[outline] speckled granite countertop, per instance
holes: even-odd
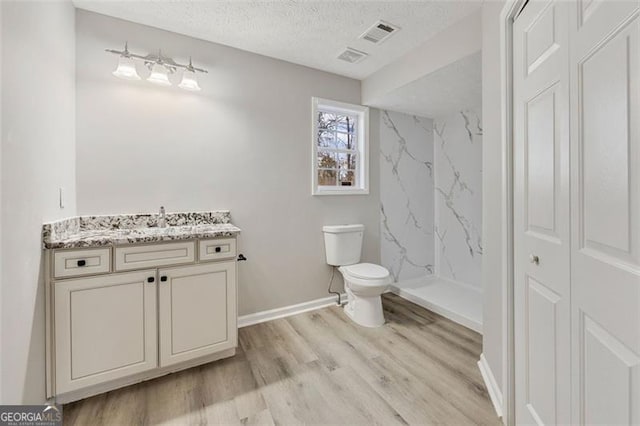
[[[157,226],[158,215],[146,214],[102,216],[84,216],[71,218],[43,225],[43,248],[49,249],[101,247],[103,246],[192,239],[226,237],[234,236],[242,231],[231,223],[230,211],[214,211],[212,212],[178,213],[166,213],[167,227],[161,228]]]

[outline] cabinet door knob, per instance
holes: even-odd
[[[152,283],[155,282],[155,277],[148,277],[147,280],[148,283]]]
[[[529,258],[531,263],[536,264],[534,265],[539,265],[540,260],[538,256],[533,254],[531,254]]]
[[[221,247],[217,246],[216,248],[215,246],[215,252],[217,253],[221,252]]]
[[[166,282],[168,278],[166,277],[168,276],[161,276],[160,279],[161,282]]]
[[[86,260],[78,260],[77,262],[77,266],[80,267],[86,266]]]

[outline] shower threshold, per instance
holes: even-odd
[[[403,298],[443,316],[477,332],[482,334],[482,290],[473,286],[460,283],[446,278],[434,276],[426,276],[419,278],[402,281],[392,284],[391,291]]]

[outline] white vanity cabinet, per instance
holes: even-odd
[[[49,263],[47,285],[47,396],[63,403],[222,358],[234,355],[237,344],[237,285],[235,238],[193,240],[82,249],[49,250],[47,258]],[[211,245],[225,246],[225,258],[198,255],[199,248]]]

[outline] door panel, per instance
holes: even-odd
[[[516,385],[516,423],[521,424],[554,424],[570,422],[570,353],[569,261],[570,249],[569,197],[568,32],[568,4],[562,1],[535,2],[528,4],[514,24],[514,190],[514,266]]]
[[[215,353],[227,349],[235,347],[237,343],[235,262],[220,262],[218,263],[160,270],[160,358],[161,366],[166,366]]]
[[[589,18],[594,10],[598,7],[602,0],[578,0],[578,17],[579,17],[578,21],[580,25],[584,24]]]
[[[178,354],[186,351],[227,340],[227,314],[226,305],[221,305],[222,309],[212,306],[212,301],[227,301],[227,278],[225,272],[173,278],[171,284],[173,288],[171,306],[173,319],[171,332],[173,337],[172,352]],[[194,332],[201,325],[207,324],[206,332]]]
[[[127,376],[154,368],[157,364],[156,291],[155,284],[147,282],[147,278],[155,276],[155,271],[143,271],[134,273],[109,275],[99,277],[68,280],[55,283],[56,380],[56,392],[62,393]]]
[[[528,286],[526,307],[527,323],[526,331],[527,341],[527,355],[528,363],[526,370],[528,376],[526,380],[527,408],[533,418],[541,420],[546,419],[544,423],[555,422],[556,417],[556,389],[557,365],[556,354],[558,347],[557,334],[558,302],[562,300],[561,296],[528,276]]]
[[[526,30],[524,34],[525,40],[524,44],[527,67],[527,74],[531,74],[555,52],[559,47],[556,30],[556,8],[552,6],[546,8],[540,13]]]
[[[585,314],[581,322],[583,345],[581,356],[583,363],[582,373],[583,377],[583,403],[584,411],[581,415],[583,424],[604,424],[627,425],[637,423],[631,415],[635,409],[637,416],[637,392],[640,374],[640,358]]]
[[[558,146],[556,142],[559,135],[558,110],[556,103],[556,92],[559,86],[556,84],[546,89],[526,104],[526,110],[525,123],[527,135],[525,139],[525,155],[526,179],[524,183],[526,196],[528,232],[540,234],[549,238],[557,243],[558,236],[556,228],[557,204],[556,200],[559,194],[558,179],[557,179],[559,163],[557,150]]]
[[[571,287],[572,301],[572,412],[575,423],[626,424],[640,423],[640,161],[640,65],[640,3],[636,1],[602,1],[588,7],[590,11],[586,20],[582,2],[571,14],[571,53],[570,64],[572,87],[571,93],[572,127],[571,150],[572,180],[572,271]]]
[[[632,252],[631,240],[633,236],[630,220],[639,195],[632,190],[633,182],[631,175],[634,171],[630,162],[636,148],[631,143],[629,108],[634,60],[632,53],[638,36],[632,21],[630,28],[608,39],[577,64],[579,82],[578,103],[576,111],[581,122],[578,144],[581,156],[578,166],[582,173],[577,183],[583,199],[579,209],[582,213],[578,218],[584,236],[580,246],[603,252],[623,259],[637,261],[637,254]]]

